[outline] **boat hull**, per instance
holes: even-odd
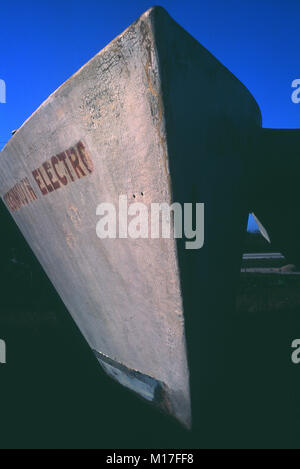
[[[53,94],[18,131],[1,153],[0,192],[7,207],[106,372],[123,384],[159,406],[190,428],[192,419],[190,382],[192,383],[193,401],[197,402],[199,392],[212,385],[209,378],[220,366],[213,354],[209,355],[212,340],[218,340],[223,330],[225,313],[231,308],[235,297],[234,289],[241,261],[243,233],[246,227],[248,208],[246,181],[250,158],[250,148],[261,123],[260,111],[246,88],[224,67],[160,8],[153,8],[110,44]],[[96,230],[98,205],[104,202],[118,206],[121,194],[131,202],[141,202],[150,208],[152,203],[205,202],[206,241],[203,249],[187,251],[182,239],[99,239]],[[222,255],[221,243],[227,249]],[[220,266],[220,254],[224,257]]]

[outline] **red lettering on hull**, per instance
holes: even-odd
[[[72,183],[89,175],[94,169],[94,165],[88,150],[81,140],[76,145],[44,162],[40,167],[32,171],[32,175],[37,186],[42,195],[45,196]],[[36,192],[26,177],[5,194],[3,198],[8,208],[12,211],[16,211],[38,199]]]
[[[76,145],[61,153],[52,157],[51,159],[42,164],[43,165],[32,173],[37,183],[42,194],[46,195],[80,179],[89,175],[94,169],[93,163],[88,151],[82,141],[76,144]]]
[[[37,196],[35,192],[28,179],[26,178],[17,184],[10,190],[5,194],[3,198],[7,206],[11,211],[15,211],[19,210],[23,206],[25,206],[34,201],[37,200]]]

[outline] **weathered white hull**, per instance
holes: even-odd
[[[246,145],[243,137],[260,127],[260,115],[256,104],[245,88],[216,60],[170,18],[164,10],[155,7],[146,13],[55,92],[18,131],[1,153],[0,191],[9,210],[105,370],[120,382],[166,410],[188,427],[191,423],[190,381],[186,345],[182,286],[188,283],[189,269],[180,266],[176,241],[172,239],[99,239],[96,234],[96,207],[103,202],[118,204],[120,195],[127,195],[129,201],[142,202],[149,206],[152,202],[193,201],[206,202],[205,196],[214,192],[214,181],[207,182],[223,154],[228,158],[228,168],[232,168],[239,149]],[[201,303],[201,288],[205,297],[205,272],[208,268],[209,254],[194,253],[200,273],[198,307],[206,309],[203,316],[208,315],[207,299]],[[239,135],[238,149],[232,150],[231,128]],[[216,228],[220,215],[208,215]],[[244,215],[240,210],[238,228]],[[194,190],[199,181],[200,190]],[[209,170],[205,165],[209,157]]]

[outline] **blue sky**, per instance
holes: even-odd
[[[12,130],[19,127],[44,100],[59,86],[149,7],[153,5],[153,1],[141,0],[22,0],[2,0],[0,7],[0,79],[5,80],[7,87],[7,104],[0,104],[0,149],[9,138]],[[278,128],[300,128],[300,104],[291,103],[292,81],[300,77],[300,42],[299,35],[300,13],[300,0],[162,0],[158,3],[167,9],[171,15],[232,71],[250,90],[258,102],[262,110],[264,126]]]

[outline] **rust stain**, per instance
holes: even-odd
[[[60,118],[64,117],[65,113],[64,109],[61,107],[59,107],[56,112],[58,117],[59,118]]]
[[[72,233],[69,233],[65,235],[65,237],[67,244],[71,250],[72,249],[75,247],[75,241],[74,237]]]
[[[150,32],[148,27],[145,23],[141,25],[142,38],[142,43],[147,43],[145,45],[148,57],[144,68],[147,79],[148,89],[152,95],[156,100],[157,106],[158,107],[157,124],[155,124],[156,131],[158,135],[160,144],[162,148],[163,152],[164,168],[167,176],[168,186],[171,195],[172,194],[170,173],[168,164],[167,145],[165,137],[162,132],[163,119],[164,111],[164,107],[163,100],[161,92],[156,89],[153,83],[151,75],[152,65],[152,60],[151,53],[152,49],[151,44],[149,37]]]
[[[74,225],[75,227],[79,228],[81,224],[81,217],[78,209],[74,206],[70,206],[68,210],[68,215],[70,219]]]

